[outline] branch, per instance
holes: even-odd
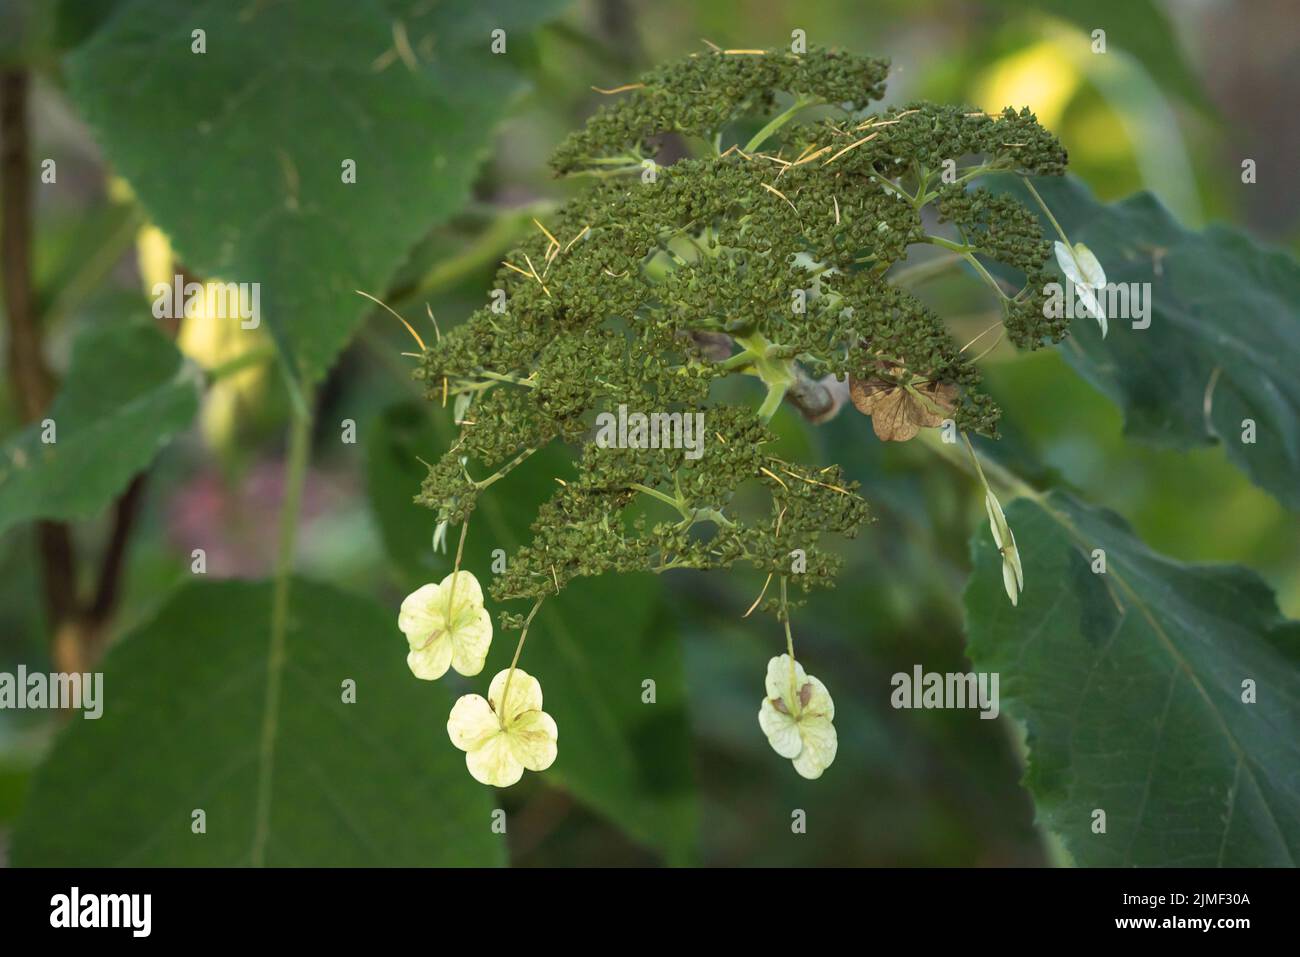
[[[26,72],[16,68],[0,74],[0,204],[3,208],[0,223],[0,254],[3,260],[4,299],[8,326],[8,367],[15,403],[24,422],[37,422],[47,409],[54,391],[54,377],[44,359],[40,332],[34,314],[31,266],[32,206],[27,105],[29,78]],[[45,521],[37,523],[38,545],[46,610],[53,636],[76,612],[76,570],[75,555],[69,529],[64,523]]]
[[[88,641],[97,640],[103,628],[108,622],[116,606],[125,564],[127,545],[139,513],[148,473],[139,473],[116,502],[113,526],[106,552],[102,558],[95,592],[86,616],[92,631],[86,636]]]
[[[821,424],[834,418],[849,397],[847,378],[841,382],[831,374],[819,380],[812,379],[799,363],[791,363],[796,380],[785,389],[784,398],[797,408],[808,421],[814,424]],[[706,331],[692,330],[687,333],[707,359],[718,364],[737,357],[732,357],[733,339],[728,334]]]
[[[31,245],[32,239],[27,110],[28,76],[23,70],[10,70],[0,76],[0,189],[3,199],[2,244],[5,305],[9,324],[9,370],[17,404],[26,423],[37,420],[46,409],[54,391],[53,376],[42,355],[40,331],[35,323],[31,269]]]
[[[834,418],[847,400],[849,392],[847,378],[841,381],[831,374],[819,380],[812,379],[802,367],[795,362],[794,367],[796,379],[786,393],[786,399],[799,410],[804,417],[813,424],[821,424]]]

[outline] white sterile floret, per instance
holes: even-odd
[[[406,660],[416,678],[434,680],[445,674],[449,666],[464,676],[475,676],[482,670],[492,638],[491,618],[485,607],[481,588],[473,573],[462,571],[447,576],[440,584],[426,584],[408,596],[401,605],[398,626],[407,638],[410,650]]]
[[[1078,242],[1071,247],[1060,241],[1055,241],[1054,248],[1058,264],[1065,275],[1077,289],[1079,298],[1088,312],[1098,320],[1103,338],[1108,334],[1107,318],[1098,296],[1105,288],[1107,281],[1104,271],[1096,257],[1086,245]]]
[[[512,674],[508,668],[498,673],[491,683],[487,700],[476,694],[463,695],[454,705],[447,724],[448,733],[455,746],[466,752],[466,764],[471,775],[479,782],[498,787],[508,787],[521,779],[524,770],[542,771],[549,767],[557,756],[558,728],[551,716],[542,710],[542,690],[538,680],[517,668]]]
[[[1000,504],[991,491],[986,491],[986,510],[995,543],[1002,555],[1004,587],[1014,607],[1018,602],[1018,595],[1024,588],[1022,567],[1014,535],[1006,519]]]
[[[762,702],[758,717],[760,726],[775,751],[783,757],[791,759],[797,772],[808,780],[818,778],[833,761],[837,752],[837,735],[833,725],[834,705],[828,690],[820,680],[806,673],[800,664],[785,654],[769,660],[765,684],[767,695]]]

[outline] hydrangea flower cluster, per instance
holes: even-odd
[[[479,496],[543,447],[559,442],[576,449],[573,474],[560,477],[524,543],[491,586],[494,600],[533,602],[529,617],[502,614],[506,628],[526,628],[543,600],[579,577],[615,572],[749,567],[764,575],[781,586],[763,607],[785,624],[788,652],[770,665],[759,723],[774,747],[803,777],[817,777],[835,759],[831,695],[794,659],[787,586],[830,587],[842,561],[821,540],[855,536],[870,515],[857,487],[836,465],[813,467],[779,457],[769,423],[784,403],[820,423],[851,401],[884,441],[903,441],[948,422],[962,432],[995,436],[999,408],[980,388],[979,360],[950,337],[944,320],[912,292],[919,265],[905,262],[916,246],[930,246],[983,281],[998,305],[1000,334],[1026,350],[1063,337],[1066,320],[1045,310],[1047,269],[1054,251],[1032,211],[1013,197],[974,185],[985,174],[1061,175],[1066,153],[1028,110],[996,112],[920,103],[879,111],[888,62],[813,48],[805,53],[712,50],[660,67],[625,88],[554,152],[553,169],[590,184],[506,256],[489,303],[421,352],[417,374],[434,403],[454,402],[460,437],[429,469],[418,500],[436,512],[437,540],[469,520]],[[448,728],[475,778],[503,786],[555,760],[555,724],[541,709],[540,685],[514,665],[494,678],[487,700],[474,694],[458,701]],[[459,572],[408,597],[401,616],[413,673],[422,678],[481,670],[491,629],[474,576]],[[705,417],[703,454],[672,447],[609,447],[595,440],[597,416],[624,408]],[[1008,569],[1007,593],[1014,604],[1024,582],[1014,538],[985,481],[991,527]],[[1066,244],[1062,267],[1094,280],[1102,272],[1085,247]],[[660,151],[669,140],[686,157],[661,166]],[[732,380],[756,380],[754,392],[733,386]]]

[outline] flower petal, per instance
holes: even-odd
[[[507,724],[525,711],[541,711],[543,702],[541,686],[537,679],[517,667],[513,676],[510,680],[509,697],[505,704],[509,711],[505,715]],[[490,685],[488,698],[498,715],[502,713],[502,697],[510,670],[505,668],[495,676]]]
[[[1073,252],[1073,257],[1081,272],[1083,283],[1097,289],[1105,286],[1107,282],[1103,268],[1091,250],[1083,242],[1074,243]]]
[[[831,721],[821,718],[809,718],[799,722],[799,729],[803,742],[803,748],[793,762],[795,770],[804,778],[813,779],[820,777],[823,772],[834,760],[837,753],[837,734]]]
[[[448,635],[444,634],[428,642],[425,647],[411,650],[407,657],[407,663],[414,676],[423,680],[436,680],[445,674],[452,660],[452,643]]]
[[[802,706],[801,719],[805,721],[813,717],[822,716],[829,720],[834,719],[834,704],[827,688],[816,676],[808,675],[804,687],[811,686],[810,690],[807,694],[808,701]]]
[[[1004,585],[1013,606],[1018,604],[1018,593],[1023,590],[1023,572],[1013,532],[1007,522],[1000,504],[990,490],[986,492],[985,503],[993,538],[1003,558],[1003,569]]]
[[[1107,318],[1096,290],[1080,285],[1075,287],[1077,291],[1077,295],[1086,315],[1090,315],[1098,320],[1101,331],[1104,339],[1108,331]]]
[[[1059,240],[1054,242],[1053,247],[1058,265],[1065,276],[1069,281],[1077,286],[1086,283],[1080,264],[1076,260],[1074,250]]]
[[[1018,606],[1018,591],[1019,591],[1014,568],[1004,555],[1002,570],[1004,582],[1004,587],[1013,606]]]
[[[467,621],[463,615],[458,615],[456,625],[451,631],[452,665],[457,672],[465,676],[475,676],[482,671],[490,646],[493,633],[490,615],[486,609],[479,607],[473,618]]]
[[[780,712],[773,704],[772,699],[766,697],[761,704],[758,716],[759,724],[773,749],[783,758],[795,758],[803,748],[803,743],[798,731],[795,720],[790,715]]]
[[[1013,531],[1008,526],[1008,533],[1010,537],[1010,546],[1005,553],[1005,558],[1012,566],[1014,570],[1018,588],[1023,591],[1024,585],[1023,571],[1018,549]]]
[[[794,680],[792,684],[790,658],[787,653],[770,659],[765,679],[765,688],[769,698],[779,698],[785,700],[789,711],[794,711],[791,699],[806,680],[806,674],[802,666],[796,661],[794,665]]]
[[[478,747],[466,753],[466,764],[472,776],[481,783],[499,787],[507,787],[518,782],[523,773],[523,765],[514,754],[509,737],[506,733],[500,731],[483,741]]]
[[[448,601],[454,602],[457,612],[469,607],[480,607],[484,605],[483,593],[480,585],[475,576],[470,572],[462,570],[444,577],[439,587],[442,591],[441,597],[445,607]],[[454,596],[451,591],[453,577],[455,581]]]
[[[1107,318],[1097,295],[1106,285],[1107,281],[1104,271],[1096,257],[1084,243],[1076,243],[1072,248],[1057,240],[1053,245],[1058,264],[1067,278],[1076,288],[1078,298],[1087,313],[1098,320],[1103,338],[1107,335]]]
[[[526,769],[540,772],[551,766],[557,755],[558,728],[551,716],[544,711],[528,711],[520,715],[511,722],[507,733],[514,755]]]
[[[416,648],[426,643],[432,634],[444,626],[441,614],[434,614],[440,585],[426,584],[417,589],[404,599],[399,611],[398,626],[406,637],[411,647]]]
[[[492,710],[486,699],[476,694],[468,694],[460,697],[451,710],[447,725],[448,734],[453,744],[462,751],[471,751],[476,749],[501,730],[496,714]]]
[[[1004,513],[998,501],[991,491],[986,491],[985,506],[995,544],[1001,551],[1007,539],[1002,531],[1009,530]]]

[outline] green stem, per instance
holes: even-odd
[[[989,285],[1002,301],[1006,301],[1010,298],[1005,294],[992,276],[982,264],[978,260],[973,253],[966,253],[963,257],[971,264],[987,285]]]
[[[753,356],[755,371],[768,388],[763,403],[759,406],[758,415],[766,423],[774,416],[790,386],[796,381],[790,359],[774,354],[778,347],[767,340],[763,333],[755,332],[747,336],[735,336],[737,343]]]
[[[988,481],[985,476],[981,465],[967,434],[963,431],[962,438],[971,460],[974,465],[977,475],[986,493],[991,493]]]
[[[1019,476],[994,461],[980,462],[966,433],[962,435],[972,467],[968,467],[964,464],[960,455],[949,443],[943,442],[937,430],[923,430],[921,440],[925,444],[949,459],[954,460],[954,464],[977,477],[986,492],[990,490],[990,484],[983,465],[987,464],[988,474],[993,475],[993,482],[1010,496],[1027,498],[1045,506],[1046,496]]]
[[[454,632],[453,614],[454,610],[454,598],[459,577],[459,573],[468,526],[467,520],[462,525],[453,566],[451,586],[448,591],[448,597],[445,624],[446,629],[450,632]]]
[[[521,378],[513,375],[497,373],[486,370],[482,370],[477,374],[483,378],[497,382],[501,382],[523,386],[529,388],[537,388],[537,382],[529,378]]]
[[[910,203],[913,201],[913,197],[891,180],[873,171],[867,175],[887,190],[891,190],[899,196],[905,199]]]
[[[687,514],[681,501],[670,496],[658,490],[640,483],[629,483],[628,488],[635,491],[649,496],[671,506],[686,518]]]
[[[781,614],[787,641],[787,652],[793,664],[794,658],[793,643],[789,617],[787,587],[788,576],[780,575],[780,592]]]
[[[745,153],[752,153],[766,140],[785,125],[800,111],[809,106],[821,104],[823,101],[815,97],[801,97],[797,98],[787,109],[775,116],[749,140],[744,149]]]
[[[758,416],[764,423],[769,422],[779,408],[790,385],[789,381],[768,383],[767,393],[758,410]]]
[[[507,717],[506,704],[511,683],[531,624],[545,599],[539,598],[534,605],[524,623],[520,638],[514,654],[503,690],[498,715],[499,726],[505,731]]]
[[[754,363],[755,357],[753,353],[748,350],[745,350],[717,363],[715,367],[729,372],[743,370]]]
[[[798,717],[801,711],[801,703],[798,685],[796,666],[788,605],[787,590],[787,576],[783,574],[780,578],[780,592],[781,612],[787,644],[787,653],[790,661],[791,695],[787,705],[794,716]]]
[[[905,288],[909,285],[918,284],[949,270],[956,266],[962,261],[960,257],[946,257],[939,255],[929,260],[904,267],[892,275],[886,276],[891,282]]]
[[[506,476],[512,470],[537,451],[537,447],[529,447],[520,452],[516,457],[496,472],[484,479],[473,484],[480,490],[485,489]]]
[[[956,243],[943,237],[935,235],[926,235],[922,241],[930,244],[939,246],[961,255],[965,255],[975,252],[977,247]]]
[[[1059,223],[1028,177],[1021,176],[1022,180],[1056,230],[1062,241],[1067,247],[1070,246],[1070,242]]]
[[[967,169],[951,183],[943,184],[943,188],[963,185],[977,177],[1000,171],[1007,168],[1006,162],[998,161],[997,162],[981,164]],[[938,197],[940,190],[931,191],[927,190],[917,207],[924,206]]]
[[[634,164],[639,165],[644,158],[633,154],[622,154],[617,156],[595,157],[584,159],[583,162],[593,165],[603,165],[614,166],[630,164]]]
[[[301,500],[308,468],[312,427],[311,399],[304,395],[307,412],[303,415],[295,404],[290,422],[289,441],[280,516],[279,545],[275,564],[268,650],[267,681],[259,754],[258,789],[254,832],[250,857],[253,866],[264,866],[269,830],[276,737],[283,671],[285,664],[290,592]]]

